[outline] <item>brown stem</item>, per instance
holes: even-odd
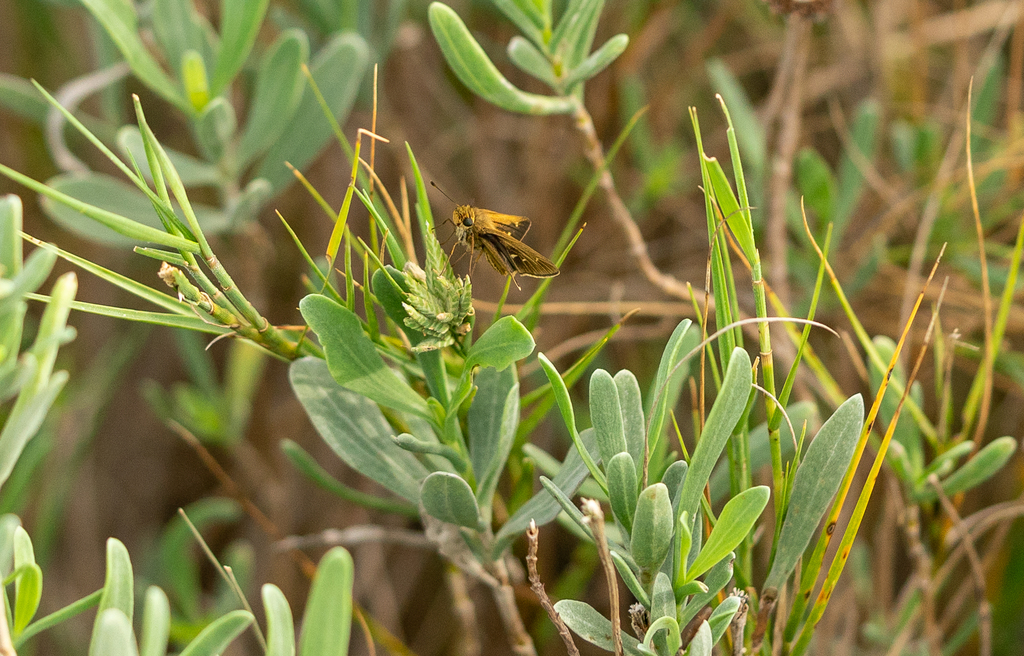
[[[517,605],[514,590],[509,580],[508,573],[503,561],[499,559],[492,564],[497,578],[497,584],[491,587],[496,604],[503,623],[510,640],[513,652],[518,656],[538,656],[534,644],[524,624]]]
[[[539,531],[532,519],[527,533],[528,545],[528,554],[526,558],[529,580],[531,584],[531,589],[538,598],[540,603],[557,629],[565,645],[568,656],[579,656],[579,651],[567,626],[555,609],[548,595],[540,578],[537,566],[538,559],[537,554],[539,542]]]
[[[581,506],[587,522],[593,533],[598,552],[599,558],[604,570],[609,591],[610,611],[614,649],[616,656],[623,656],[618,589],[615,568],[613,564],[605,534],[604,515],[599,502],[592,499],[583,499]]]

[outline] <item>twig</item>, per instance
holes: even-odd
[[[612,561],[605,534],[604,515],[599,502],[592,499],[582,499],[581,508],[585,516],[585,520],[593,533],[598,552],[599,558],[604,570],[609,591],[610,613],[610,618],[612,625],[612,637],[616,656],[623,656],[618,589],[615,567]]]
[[[532,519],[526,535],[528,542],[528,553],[526,561],[531,589],[538,598],[539,602],[555,626],[564,643],[569,656],[579,656],[579,651],[568,628],[555,609],[548,595],[540,578],[537,566],[538,559],[537,555],[539,543],[539,530]]]
[[[967,554],[978,602],[979,630],[979,656],[990,656],[992,648],[992,626],[991,607],[986,595],[986,588],[984,570],[973,542],[963,526],[963,522],[955,506],[945,494],[936,473],[928,475],[928,481],[935,491],[940,503],[952,522],[952,530],[963,535],[963,544]]]
[[[735,590],[732,595],[740,598],[741,603],[732,620],[729,628],[733,644],[732,647],[732,656],[741,656],[745,653],[744,642],[744,635],[749,605],[747,593],[741,590]],[[757,650],[752,648],[751,652],[756,654]]]
[[[921,540],[920,509],[916,504],[910,503],[905,505],[906,513],[904,517],[904,531],[909,547],[909,553],[915,565],[914,571],[917,588],[922,596],[920,608],[924,633],[930,653],[937,653],[940,639],[934,617],[935,607],[932,581],[931,577],[932,565],[932,559]]]
[[[787,86],[784,107],[780,117],[780,126],[771,167],[771,176],[769,184],[769,213],[767,221],[767,242],[770,266],[769,278],[773,280],[776,293],[784,304],[789,304],[788,266],[786,261],[787,235],[786,204],[792,180],[793,160],[799,141],[803,100],[803,86],[810,45],[810,19],[793,14],[787,21],[786,45],[795,51],[792,57],[784,57],[783,61],[790,61],[793,70],[784,78]]]
[[[650,258],[646,243],[630,212],[619,195],[610,171],[606,168],[604,154],[591,117],[581,101],[577,106],[574,114],[575,126],[584,138],[585,153],[595,171],[600,171],[599,184],[606,193],[612,216],[623,232],[628,242],[630,252],[636,261],[641,271],[650,282],[667,294],[685,300],[689,300],[694,297],[700,302],[704,302],[704,293],[698,290],[691,291],[686,284],[669,274],[664,273],[655,266]]]
[[[445,569],[445,577],[452,600],[453,609],[460,626],[460,648],[458,653],[462,656],[479,656],[481,652],[481,642],[478,628],[479,624],[475,607],[469,595],[465,574],[457,567],[449,564]]]
[[[535,646],[524,624],[516,603],[514,590],[509,580],[507,570],[503,561],[499,559],[493,563],[498,585],[491,585],[492,592],[502,620],[510,639],[513,652],[518,656],[537,656]]]
[[[687,647],[693,639],[699,629],[701,624],[709,618],[713,609],[709,606],[703,606],[697,613],[685,626],[680,633],[681,643],[683,650]]]

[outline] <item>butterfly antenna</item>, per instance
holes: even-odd
[[[432,180],[429,183],[450,201],[458,206],[458,203],[453,199],[442,189]]]

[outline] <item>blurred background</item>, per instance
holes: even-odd
[[[898,338],[912,302],[942,244],[947,244],[937,279],[949,276],[940,327],[970,346],[982,343],[982,279],[964,149],[968,88],[973,78],[971,148],[993,295],[1001,294],[1021,217],[1024,170],[1024,1],[900,0],[809,2],[811,18],[782,15],[762,0],[607,0],[595,42],[623,32],[631,37],[626,53],[586,86],[585,102],[606,150],[641,109],[645,109],[609,168],[658,269],[703,290],[709,248],[698,158],[688,107],[697,109],[706,152],[728,163],[725,122],[715,94],[724,95],[737,126],[768,283],[795,317],[806,312],[819,262],[799,218],[803,197],[810,231],[820,240],[834,224],[830,262],[869,334]],[[175,421],[197,435],[243,493],[265,512],[281,537],[370,524],[415,528],[415,523],[344,502],[310,484],[281,457],[280,440],[296,440],[336,477],[355,488],[380,492],[336,459],[315,432],[290,390],[285,362],[259,359],[224,339],[204,350],[209,338],[74,312],[77,339],[60,352],[72,379],[0,500],[0,511],[18,513],[32,532],[47,578],[42,613],[59,607],[103,585],[103,540],[112,535],[127,544],[140,578],[171,587],[181,635],[196,630],[217,600],[218,579],[174,518],[180,506],[200,514],[209,543],[257,583],[271,580],[285,591],[298,614],[309,583],[276,539],[225,499],[233,494],[170,425]],[[533,219],[526,243],[548,254],[592,174],[571,117],[514,115],[471,94],[450,71],[427,25],[427,1],[363,1],[337,4],[352,8],[348,26],[367,43],[367,65],[355,81],[344,133],[372,125],[373,65],[378,67],[376,132],[391,141],[376,146],[375,170],[394,198],[410,172],[404,143],[410,144],[426,177],[457,201]],[[1,0],[0,10],[0,162],[41,181],[69,172],[45,123],[45,106],[20,83],[30,78],[76,102],[101,139],[132,118],[131,93],[138,93],[157,138],[172,148],[199,157],[185,115],[131,76],[96,84],[92,74],[109,68],[117,52],[88,11],[72,0]],[[551,287],[535,337],[540,349],[563,369],[629,310],[638,309],[594,364],[611,371],[629,367],[645,387],[652,377],[666,339],[681,318],[695,318],[694,305],[645,275],[599,189],[582,214],[586,227]],[[311,251],[324,252],[332,223],[283,167],[258,210],[224,224],[214,247],[248,299],[275,324],[299,324],[305,265],[275,211],[284,217]],[[856,551],[819,631],[823,653],[887,653],[912,572],[898,486],[886,469]],[[353,545],[357,601],[418,655],[459,652],[448,566],[428,549],[374,542]],[[1023,465],[1016,455],[999,475],[961,501],[961,516],[998,504],[1006,511],[980,541],[993,609],[994,654],[1019,654],[1024,634],[1024,532],[1018,521]],[[0,192],[23,195],[26,233],[158,288],[157,263],[44,212],[33,193],[3,177]],[[1008,320],[985,439],[1023,433],[1024,310],[1015,303]],[[541,571],[552,593],[588,596],[599,609],[605,592],[594,555],[556,526],[542,532]],[[845,335],[815,334],[811,343],[845,395],[872,392],[843,311],[831,292],[823,294],[816,317]],[[504,48],[517,30],[486,0],[450,2],[507,78],[524,90],[545,93],[544,86],[510,64]],[[331,3],[272,0],[255,48],[265,50],[285,29],[304,29],[314,57],[330,36],[321,19]],[[332,143],[303,170],[332,207],[341,205],[351,161]],[[489,655],[511,653],[490,601],[480,590],[470,590],[479,607],[483,647]],[[951,395],[962,399],[979,364],[978,350],[963,346],[949,357]],[[138,302],[105,282],[80,272],[79,301],[135,307]],[[479,317],[490,317],[505,281],[482,264],[472,270]],[[520,603],[544,654],[564,649],[525,585]],[[560,457],[568,445],[562,422],[551,416],[535,434],[535,443]],[[68,132],[64,143],[90,171],[117,174],[95,150]],[[938,413],[937,358],[927,360],[919,378],[926,412]],[[89,633],[88,620],[49,635],[48,653],[64,653]],[[942,602],[952,626],[972,593],[966,584]],[[234,90],[242,114],[255,74],[250,61]],[[754,314],[745,269],[736,262],[742,311]],[[195,197],[214,206],[224,201],[224,188],[196,185]],[[199,0],[196,11],[217,26],[218,3]],[[538,283],[526,278],[507,303],[523,303]],[[434,216],[447,218],[455,205],[432,192]],[[823,400],[813,380],[798,386],[800,399]],[[534,364],[521,372],[525,387],[543,381]],[[161,2],[138,5],[143,29]],[[357,206],[350,225],[364,235],[366,212]],[[226,397],[248,399],[244,408],[223,412]],[[454,248],[456,269],[468,270],[471,259]],[[920,319],[910,339],[916,350],[925,324]],[[449,249],[454,243],[447,224],[437,232]],[[975,653],[971,640],[948,653]],[[691,410],[685,392],[680,425]]]

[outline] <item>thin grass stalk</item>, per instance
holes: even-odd
[[[792,651],[792,656],[801,656],[807,650],[815,629],[823,614],[833,591],[849,557],[853,542],[859,530],[888,448],[912,384],[924,359],[935,323],[937,308],[933,313],[926,335],[903,393],[879,447],[872,466],[839,546],[839,552],[830,565],[827,576]],[[923,289],[920,291],[896,348],[872,408],[875,413],[885,393],[886,381],[890,378],[915,317],[924,298],[924,292],[934,275],[938,265],[937,259]],[[865,424],[858,448],[845,477],[837,501],[844,500],[857,465],[863,452],[862,445],[871,429],[874,418]],[[838,503],[830,514],[826,527],[834,529],[842,503]],[[821,536],[831,535],[831,531],[825,530]],[[818,547],[824,542],[820,539]],[[815,555],[819,552],[816,546]],[[940,293],[939,305],[942,297]]]

